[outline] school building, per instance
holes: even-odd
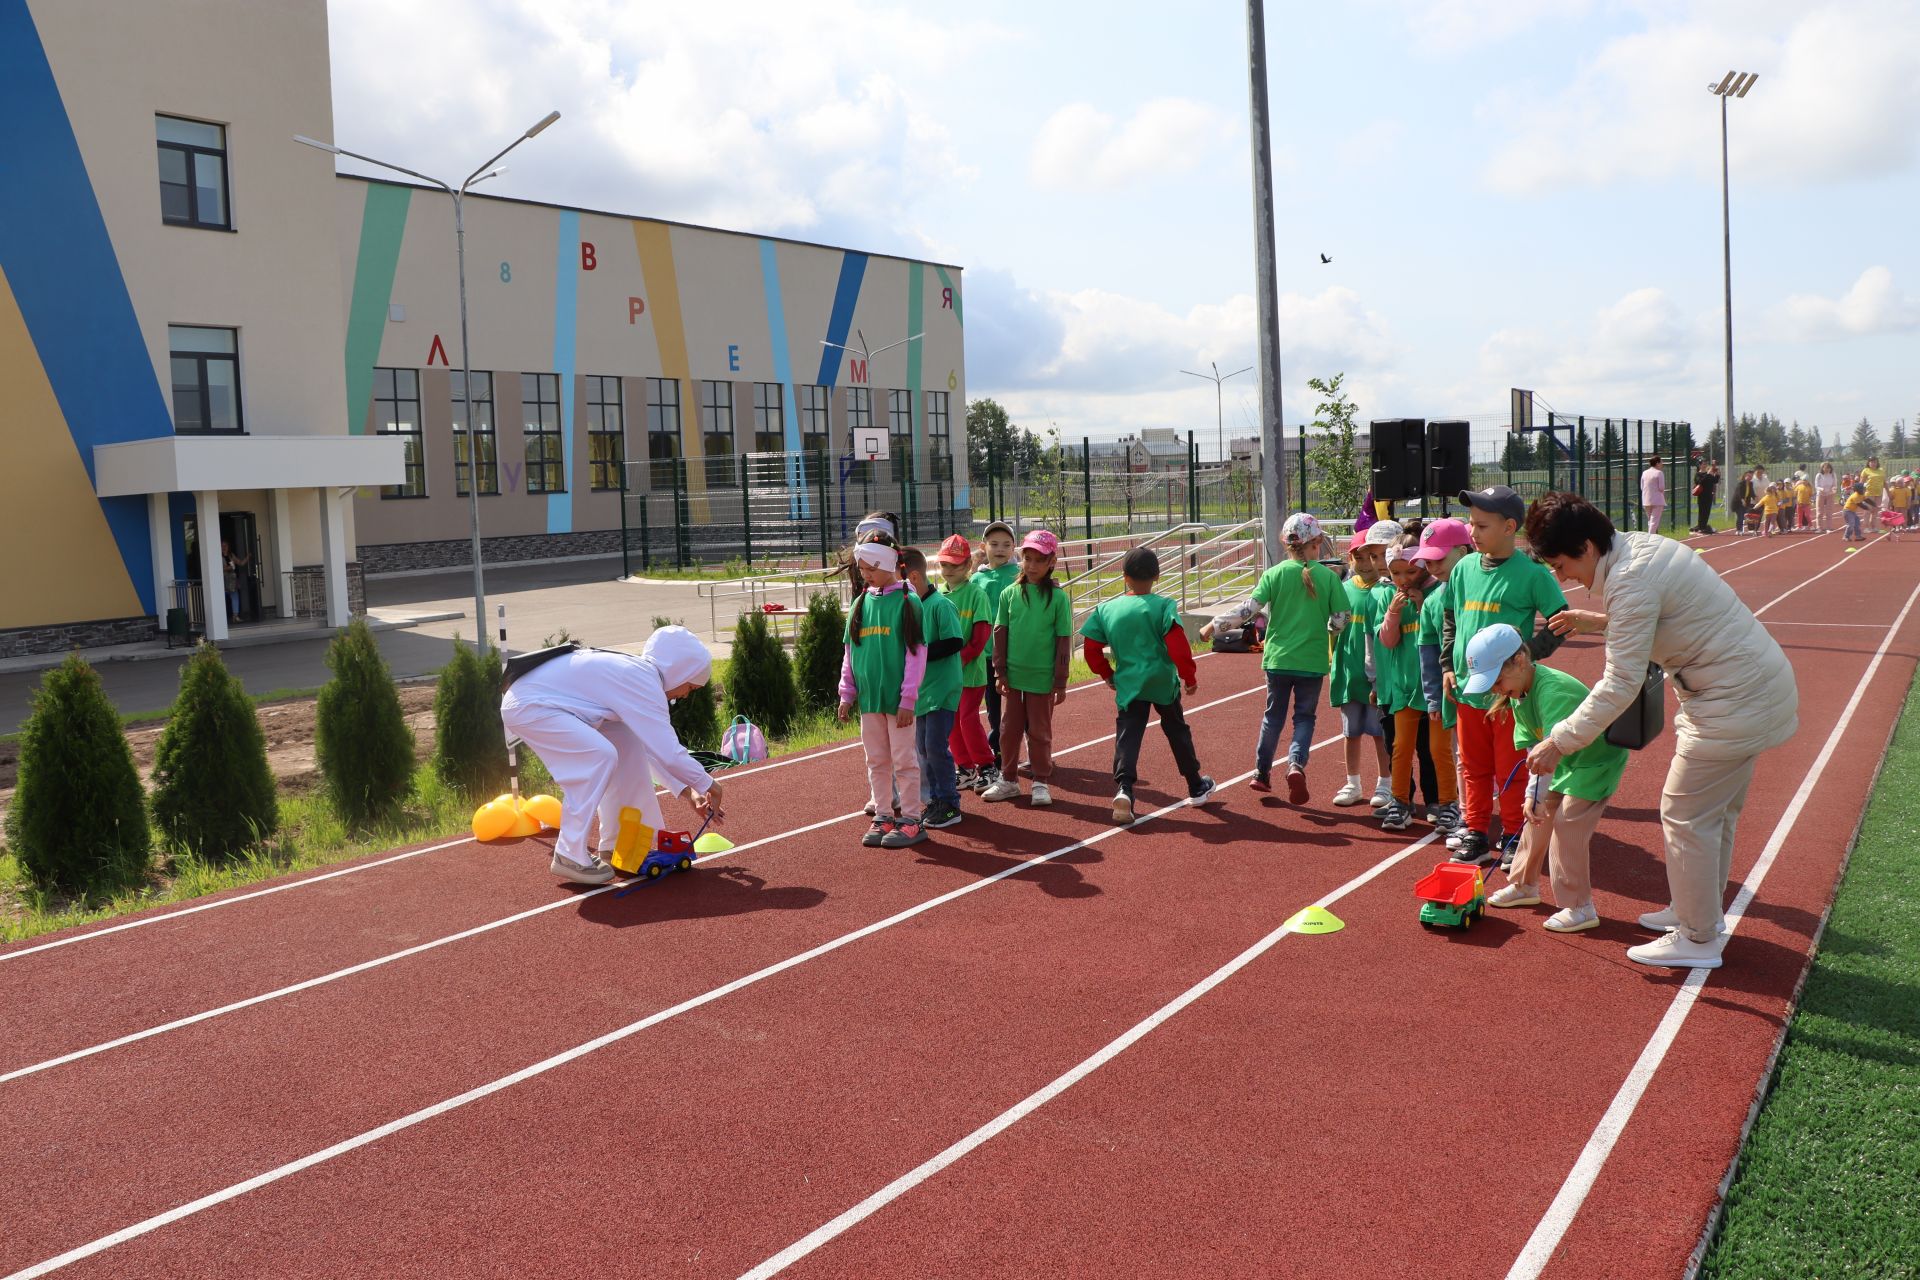
[[[364,575],[470,564],[470,485],[477,485],[486,563],[618,553],[623,497],[672,484],[678,517],[694,524],[748,512],[736,458],[755,457],[753,474],[804,489],[810,473],[795,460],[849,454],[858,428],[886,430],[890,454],[958,520],[966,517],[962,274],[959,267],[639,217],[474,195],[465,203],[470,378],[462,379],[453,206],[440,190],[336,174],[332,157],[293,138],[333,138],[326,0],[205,0],[166,6],[95,0],[0,0],[0,103],[11,134],[0,221],[0,467],[17,480],[0,518],[9,563],[0,597],[0,656],[151,638],[174,618],[219,641],[234,627],[338,627],[362,607]],[[874,348],[922,335],[867,362],[830,343],[858,347],[857,332]]]

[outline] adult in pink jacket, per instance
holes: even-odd
[[[1731,870],[1737,825],[1759,754],[1786,741],[1797,728],[1797,683],[1785,654],[1748,607],[1698,553],[1680,542],[1650,533],[1618,533],[1606,515],[1577,494],[1551,493],[1533,502],[1525,526],[1531,549],[1563,579],[1587,586],[1603,611],[1566,609],[1547,624],[1562,633],[1605,632],[1605,673],[1578,708],[1528,754],[1529,769],[1548,774],[1562,757],[1598,739],[1640,693],[1650,661],[1662,666],[1680,704],[1674,718],[1675,752],[1662,793],[1661,812],[1671,904],[1639,918],[1642,925],[1665,936],[1628,950],[1628,958],[1645,965],[1715,969],[1723,963],[1725,890]]]

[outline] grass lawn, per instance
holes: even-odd
[[[1920,1277],[1920,788],[1920,682],[1910,693],[1781,1057],[1773,1087],[1742,1154],[1721,1229],[1700,1273],[1711,1280],[1788,1280],[1792,1278],[1904,1280]]]

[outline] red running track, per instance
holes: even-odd
[[[1340,778],[1337,746],[1314,755],[1315,805],[1299,811],[1232,786],[1219,809],[1173,812],[1124,833],[1105,827],[1107,743],[1065,757],[1052,810],[974,805],[966,824],[903,856],[857,848],[858,820],[763,845],[623,899],[566,895],[544,875],[545,848],[447,849],[307,888],[9,960],[0,952],[0,989],[9,1015],[0,1073],[559,900],[568,905],[196,1024],[3,1083],[0,1271],[95,1247],[63,1275],[743,1273],[865,1201],[872,1212],[794,1262],[791,1275],[1503,1275],[1515,1264],[1681,983],[1623,960],[1636,913],[1665,900],[1655,810],[1667,743],[1641,754],[1595,844],[1603,930],[1566,939],[1544,934],[1535,912],[1492,914],[1468,935],[1424,934],[1414,923],[1410,883],[1440,851],[1419,848],[1335,904],[1345,932],[1287,937],[1040,1107],[895,1197],[869,1199],[1087,1060],[1314,901],[1405,850],[1425,829],[1385,834],[1359,810],[1320,808]],[[1680,1272],[1717,1195],[1917,656],[1910,626],[1896,634],[1759,896],[1552,1253],[1546,1274],[1642,1276]],[[1920,578],[1920,552],[1879,542],[1842,561],[1834,538],[1730,547],[1710,559],[1756,608],[1835,566],[1764,613],[1802,672],[1802,732],[1763,761],[1744,820],[1736,880],[1747,875]],[[739,780],[729,799],[736,839],[775,834],[855,808],[860,763],[845,752]],[[1244,771],[1260,708],[1255,663],[1223,656],[1204,663],[1201,703],[1247,691],[1193,717],[1205,762],[1221,780]],[[448,1110],[447,1101],[690,1001],[672,1016]],[[1110,702],[1090,691],[1062,708],[1064,744],[1111,733]],[[1562,650],[1562,666],[1591,679],[1600,650],[1591,641]],[[345,1141],[353,1148],[250,1189],[255,1180]],[[1178,783],[1157,739],[1144,762],[1153,780]],[[212,1195],[218,1201],[159,1226],[150,1219]],[[834,941],[932,901],[932,906],[840,945]],[[716,989],[798,956],[801,961],[715,996]]]

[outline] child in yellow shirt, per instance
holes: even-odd
[[[1760,509],[1762,516],[1762,529],[1765,536],[1771,537],[1776,530],[1780,505],[1779,487],[1777,483],[1769,486],[1762,492],[1760,499]]]
[[[1803,477],[1794,485],[1796,518],[1797,528],[1810,529],[1814,497],[1814,491],[1811,482]]]
[[[1843,506],[1843,514],[1846,526],[1843,541],[1864,541],[1863,520],[1869,508],[1864,485],[1856,482],[1847,493]]]

